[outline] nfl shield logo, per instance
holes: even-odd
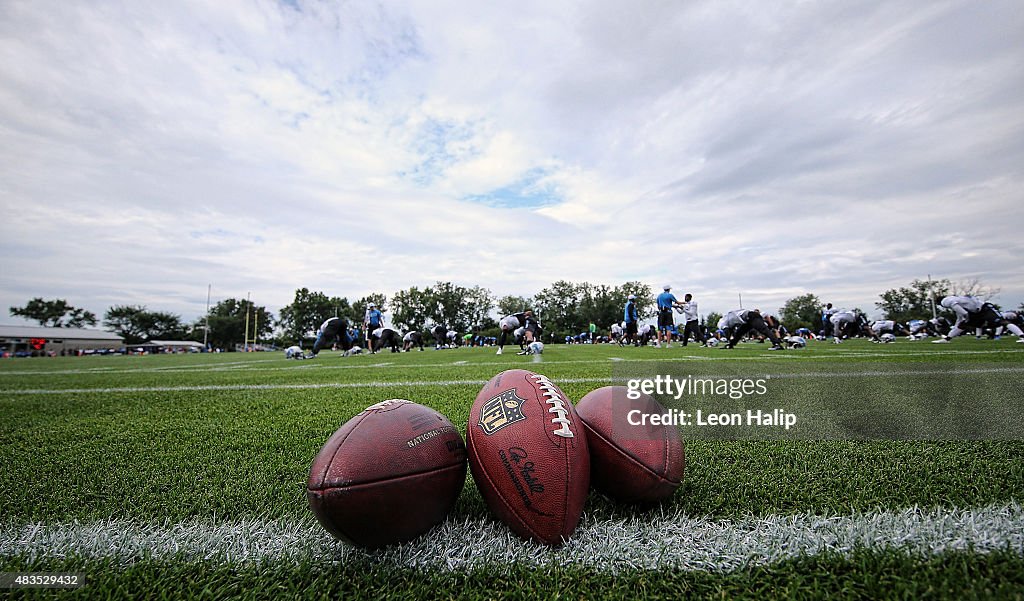
[[[522,410],[522,406],[525,400],[517,396],[515,389],[510,389],[499,394],[486,402],[482,407],[479,425],[488,436],[509,425],[527,419]]]

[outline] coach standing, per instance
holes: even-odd
[[[672,286],[666,284],[663,288],[663,292],[657,297],[658,313],[658,324],[659,338],[656,347],[661,348],[661,340],[663,337],[667,349],[671,347],[672,328],[674,328],[673,309],[677,307],[682,309],[682,305],[670,291]]]
[[[628,344],[632,343],[635,347],[640,345],[637,339],[638,333],[638,314],[635,301],[635,295],[629,294],[624,311],[624,323],[625,327],[624,344]],[[620,342],[621,346],[624,342]]]
[[[372,343],[372,333],[379,328],[383,327],[383,319],[382,312],[376,306],[374,302],[368,302],[364,317],[364,325],[367,349],[373,350]]]
[[[695,340],[701,343],[701,345],[705,345],[704,335],[699,326],[698,309],[697,302],[693,300],[692,294],[688,293],[684,295],[684,301],[682,305],[682,313],[684,317],[685,325],[682,337],[682,346],[686,347],[691,331]]]

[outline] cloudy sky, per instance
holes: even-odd
[[[444,281],[529,296],[558,279],[618,285],[630,279],[696,293],[705,311],[755,306],[774,310],[792,296],[810,291],[839,305],[873,308],[879,292],[923,277],[976,278],[1003,290],[996,300],[1007,307],[1024,301],[1024,13],[1017,1],[853,2],[639,2],[396,3],[238,0],[162,2],[3,0],[0,11],[0,307],[21,306],[31,297],[64,298],[99,315],[114,304],[141,304],[194,319],[204,312],[209,283],[215,300],[248,295],[275,312],[302,286],[351,299]]]

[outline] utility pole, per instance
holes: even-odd
[[[930,274],[927,275],[928,281],[929,297],[930,299],[932,312],[933,314],[933,319],[937,319],[937,313],[934,295],[933,285],[931,279]]]
[[[248,352],[248,348],[249,318],[249,311],[251,291],[247,295],[245,310],[245,330],[243,340],[243,352]]]
[[[209,315],[209,309],[211,296],[212,284],[208,284],[208,292],[206,304],[205,324],[204,329],[204,338],[203,342],[204,350],[208,350]]]

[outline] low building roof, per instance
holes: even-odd
[[[200,342],[188,340],[189,341],[163,340],[151,340],[145,344],[150,344],[164,346],[186,346],[203,348],[204,344]]]
[[[0,325],[0,338],[32,338],[84,340],[123,341],[122,337],[114,333],[106,331],[81,328]]]

